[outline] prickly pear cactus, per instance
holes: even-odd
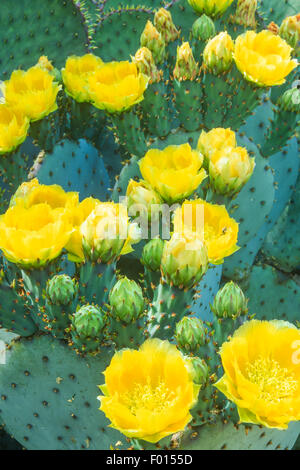
[[[0,113],[0,448],[79,450],[231,449],[238,450],[292,449],[300,433],[299,200],[299,87],[300,17],[295,0],[176,0],[168,3],[158,0],[126,3],[113,0],[46,0],[15,1],[13,10],[8,0],[2,0],[0,7],[1,32]]]

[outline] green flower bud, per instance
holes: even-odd
[[[141,36],[140,41],[141,47],[146,47],[152,52],[153,58],[156,64],[160,64],[160,63],[164,62],[166,53],[165,46],[166,48],[165,42],[162,36],[159,31],[155,28],[150,20],[148,20],[145,28]]]
[[[116,283],[110,292],[109,296],[109,300],[111,307],[111,313],[114,318],[128,324],[135,321],[142,315],[144,308],[144,299],[141,287],[134,281],[129,279],[125,276]]]
[[[105,326],[105,318],[104,314],[98,307],[91,305],[85,305],[80,308],[73,316],[72,321],[72,329],[79,337],[83,338],[95,338],[102,337],[102,331]]]
[[[204,345],[205,341],[205,329],[203,323],[199,318],[193,317],[185,317],[176,324],[176,331],[175,335],[176,341],[179,347],[187,352],[196,352],[199,348],[199,347]]]
[[[152,271],[159,271],[160,269],[162,255],[164,246],[164,240],[157,238],[150,241],[144,246],[141,259],[141,263],[147,268]]]
[[[204,14],[194,22],[192,28],[192,36],[196,39],[202,41],[206,41],[211,38],[215,36],[216,32],[215,26],[214,23],[211,18]]]
[[[52,304],[65,305],[69,304],[75,297],[78,290],[78,285],[74,279],[67,275],[62,274],[60,275],[56,275],[51,278],[47,283],[46,288],[46,294],[51,302]]]
[[[204,64],[205,64],[209,71],[215,75],[218,75],[227,71],[230,69],[233,61],[233,57],[234,45],[233,40],[227,32],[222,32],[209,41],[206,46],[203,53]]]
[[[231,22],[238,24],[247,28],[256,29],[256,20],[257,0],[238,0],[237,9],[235,15],[230,17]]]
[[[278,105],[281,110],[299,113],[300,111],[300,90],[296,87],[295,87],[288,90],[280,97],[278,101]]]
[[[173,73],[174,78],[178,80],[194,80],[199,72],[199,68],[194,58],[192,50],[188,42],[184,42],[180,47],[177,47],[177,58],[175,67]]]
[[[211,308],[214,314],[219,318],[236,318],[242,315],[245,315],[248,311],[247,305],[248,301],[245,297],[243,292],[238,285],[231,281],[230,281],[221,289],[220,289],[215,297],[213,305]]]
[[[183,233],[174,233],[169,241],[165,243],[163,252],[161,265],[163,274],[167,281],[179,287],[190,288],[198,283],[208,269],[208,258],[207,249],[197,233],[185,230]]]
[[[179,37],[180,33],[174,25],[170,11],[167,10],[163,8],[161,8],[155,13],[154,20],[154,24],[157,29],[161,34],[164,40],[167,44],[172,41],[174,41]]]
[[[205,361],[202,359],[198,357],[191,357],[187,358],[187,360],[191,368],[191,372],[193,377],[193,381],[196,385],[200,385],[202,386],[206,384],[209,376],[209,368]]]
[[[282,23],[280,27],[279,32],[280,37],[284,39],[291,47],[295,49],[297,46],[300,40],[300,14],[298,14],[298,15],[285,18]]]

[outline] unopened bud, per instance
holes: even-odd
[[[194,80],[197,75],[199,70],[198,65],[195,60],[190,46],[188,42],[184,42],[181,46],[177,48],[177,58],[175,67],[173,73],[174,78],[178,80]]]
[[[141,47],[136,53],[134,57],[132,57],[132,61],[137,65],[139,72],[140,72],[150,77],[150,83],[159,82],[162,78],[163,72],[158,70],[154,62],[153,56],[151,50],[146,47]]]
[[[152,52],[153,58],[156,64],[160,64],[160,63],[164,62],[166,53],[165,48],[166,47],[165,42],[161,34],[155,27],[149,19],[141,36],[140,41],[141,47],[146,47]]]
[[[169,11],[161,7],[155,14],[154,19],[154,24],[157,29],[161,34],[166,44],[175,40],[179,37],[180,33],[174,25],[170,11]]]
[[[222,32],[215,37],[209,41],[205,48],[203,53],[204,63],[210,72],[214,74],[214,75],[218,75],[227,71],[230,69],[233,61],[233,57],[234,45],[233,40],[227,32]]]

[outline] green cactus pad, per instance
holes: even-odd
[[[263,429],[259,426],[251,425],[239,425],[231,423],[224,424],[219,420],[214,424],[208,424],[197,428],[193,428],[187,433],[183,437],[180,448],[187,450],[283,450],[292,449],[298,436],[300,429],[299,423],[291,423],[287,431],[283,431],[271,429]]]
[[[104,383],[103,372],[109,363],[113,353],[109,350],[102,350],[102,354],[95,357],[84,358],[78,355],[64,343],[53,339],[50,335],[33,337],[29,340],[23,340],[15,342],[7,353],[6,365],[0,367],[0,378],[2,399],[0,404],[1,416],[5,423],[7,431],[20,443],[28,449],[33,450],[39,449],[52,450],[108,449],[123,437],[120,433],[108,427],[109,422],[99,408],[100,404],[96,397],[101,394],[97,386]]]
[[[97,25],[93,37],[93,43],[96,48],[94,53],[100,56],[105,61],[111,61],[130,60],[130,55],[134,55],[136,51],[140,46],[140,36],[148,19],[152,19],[152,11],[146,8],[132,8],[124,7],[110,12],[103,16]]]
[[[102,159],[97,149],[85,140],[81,139],[77,142],[67,140],[63,140],[55,146],[52,152],[46,155],[42,162],[41,166],[36,173],[40,183],[47,184],[59,184],[67,191],[79,191],[81,199],[92,196],[101,200],[105,201],[108,196],[109,178]]]
[[[1,71],[1,79],[8,79],[11,72],[18,68],[27,68],[34,65],[42,55],[46,55],[52,61],[54,66],[58,68],[62,67],[67,57],[72,54],[82,55],[87,52],[89,40],[88,35],[88,29],[80,8],[75,6],[75,2],[68,0],[45,0],[42,5],[39,0],[26,0],[26,10],[24,10],[24,1],[16,0],[12,6],[9,0],[2,0],[0,7],[0,17],[1,27],[0,38],[1,48],[0,57]]]
[[[285,275],[281,272],[270,266],[266,265],[254,266],[250,274],[248,287],[244,290],[245,294],[249,299],[249,312],[256,313],[256,318],[266,320],[278,319],[296,323],[300,320],[299,316],[300,306],[300,287],[296,282]]]
[[[300,178],[297,183],[290,202],[287,206],[278,220],[276,224],[267,236],[264,245],[262,249],[263,253],[272,264],[287,272],[291,272],[294,270],[298,270],[300,266],[300,228],[299,219],[300,197],[299,187],[300,185]]]
[[[298,0],[277,0],[275,5],[273,0],[259,0],[258,5],[258,12],[262,15],[265,20],[266,24],[268,24],[272,21],[280,25],[282,21],[285,17],[295,15],[299,13],[299,5]]]

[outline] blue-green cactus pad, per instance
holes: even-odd
[[[7,353],[6,365],[0,365],[0,380],[1,388],[0,415],[5,423],[7,431],[26,448],[32,450],[41,449],[50,450],[108,449],[121,438],[120,433],[108,427],[109,423],[102,412],[98,410],[100,405],[97,398],[101,393],[97,386],[104,383],[103,372],[110,362],[111,352],[104,349],[101,354],[96,357],[83,358],[79,356],[65,344],[48,335],[15,342]]]
[[[99,152],[93,145],[82,139],[76,142],[68,140],[63,140],[55,146],[52,152],[46,155],[38,172],[37,177],[40,183],[47,184],[59,184],[67,191],[78,191],[81,200],[87,197],[92,196],[103,201],[109,198],[108,189],[110,185],[108,174],[105,168],[103,160]]]

